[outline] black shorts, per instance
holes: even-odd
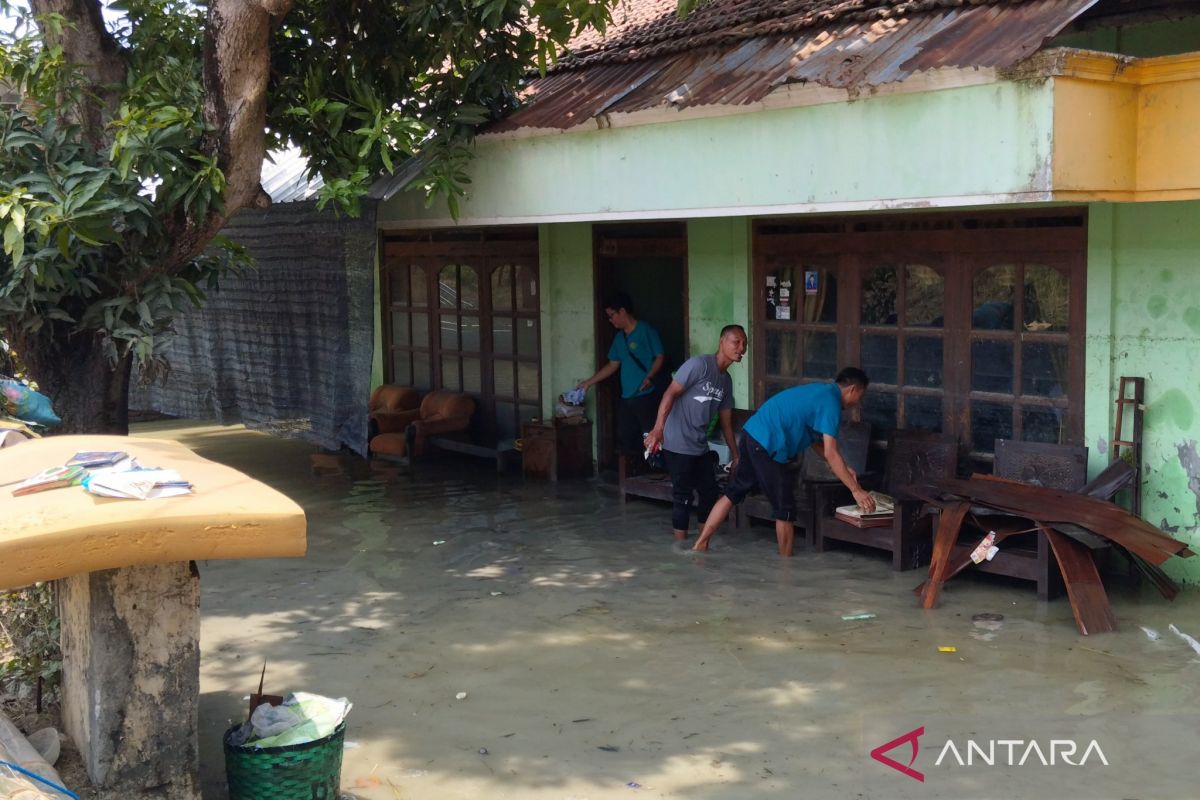
[[[771,505],[773,519],[785,521],[794,521],[796,517],[794,494],[795,475],[786,464],[775,461],[761,444],[743,432],[739,448],[739,461],[736,471],[730,480],[724,495],[736,506],[757,486]]]

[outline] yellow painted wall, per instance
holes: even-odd
[[[1052,189],[1057,199],[1071,200],[1146,201],[1200,199],[1200,159],[1197,155],[1197,132],[1200,128],[1200,53],[1130,61],[1092,53],[1068,53],[1056,67],[1053,120]]]
[[[1200,193],[1200,77],[1187,80],[1145,85],[1139,91],[1138,124],[1138,163],[1137,188],[1139,192],[1183,190]]]
[[[1086,191],[1130,191],[1135,188],[1137,177],[1138,127],[1138,87],[1127,83],[1103,82],[1063,77],[1055,79],[1054,104],[1053,186],[1055,190]]]

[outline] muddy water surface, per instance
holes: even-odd
[[[1193,753],[1200,657],[1168,630],[1168,623],[1200,636],[1200,606],[1194,589],[1172,604],[1132,587],[1112,588],[1120,633],[1079,637],[1065,600],[1039,604],[1030,585],[962,577],[949,585],[941,609],[921,611],[910,594],[921,573],[893,573],[882,555],[844,550],[779,559],[769,527],[720,534],[710,555],[694,555],[671,542],[667,507],[637,500],[621,507],[613,491],[595,483],[532,484],[467,459],[423,467],[374,470],[353,459],[313,458],[312,447],[231,428],[155,425],[135,433],[168,436],[281,489],[306,508],[310,550],[304,559],[203,563],[201,746],[206,800],[225,798],[220,740],[268,661],[268,691],[300,689],[352,699],[342,789],[358,798],[764,798],[1197,797],[1200,776]],[[957,764],[943,744],[955,740],[965,760],[967,740],[1043,740],[1065,737],[1098,742],[1110,764],[1042,765],[1033,753],[1024,764]],[[923,775],[923,783],[869,758],[871,749],[924,725],[915,759],[907,743],[888,755]],[[875,619],[844,621],[841,616],[866,612]],[[1154,641],[1139,626],[1162,633]]]

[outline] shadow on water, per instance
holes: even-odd
[[[666,506],[643,502],[619,505],[614,492],[594,483],[530,483],[469,460],[376,469],[356,459],[318,456],[304,443],[271,439],[236,428],[157,426],[137,433],[168,436],[281,489],[308,513],[309,551],[304,559],[201,563],[203,605],[200,727],[204,800],[225,798],[220,735],[243,711],[265,660],[268,691],[306,690],[353,700],[341,785],[359,798],[593,798],[629,796],[632,782],[654,797],[998,797],[976,773],[921,785],[870,761],[876,727],[902,734],[936,711],[973,723],[994,716],[1110,720],[1114,734],[1131,715],[1170,714],[1196,703],[1197,654],[1166,631],[1169,622],[1200,635],[1200,608],[1190,592],[1172,604],[1136,589],[1113,592],[1120,633],[1088,638],[1077,635],[1067,602],[1037,603],[1031,586],[969,578],[950,583],[941,609],[918,610],[911,594],[920,572],[892,573],[884,559],[863,551],[800,552],[791,560],[778,559],[769,527],[720,534],[711,554],[695,554],[670,542]],[[1005,774],[1007,796],[1064,798],[1041,778]],[[1003,621],[973,621],[976,612],[1002,613]],[[844,621],[842,615],[873,611],[875,619]],[[1140,627],[1161,630],[1163,638],[1153,642]]]

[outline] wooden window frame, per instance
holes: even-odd
[[[768,263],[779,257],[795,256],[797,265],[824,258],[834,260],[838,278],[838,298],[836,322],[838,366],[861,364],[863,335],[874,328],[861,320],[862,283],[867,273],[889,261],[897,265],[923,264],[941,270],[945,279],[943,303],[942,431],[959,440],[962,455],[981,467],[988,467],[992,455],[971,448],[971,400],[995,400],[1013,405],[1013,438],[1022,438],[1022,408],[1061,407],[1066,444],[1083,444],[1087,223],[1086,210],[1073,208],[1023,212],[937,213],[878,216],[762,219],[754,222],[752,240],[752,394],[756,406],[768,397],[768,383],[775,383],[767,373],[766,331],[779,325],[766,319]],[[1014,361],[1014,393],[998,395],[971,390],[971,342],[981,336],[971,328],[973,275],[986,264],[1040,264],[1057,268],[1070,276],[1068,331],[1051,334],[1022,330],[1018,315],[1008,336],[1018,353],[1024,344],[1043,342],[1066,343],[1068,353],[1066,397],[1053,399],[1023,394],[1020,355]],[[937,393],[904,384],[902,345],[898,340],[897,387],[898,396]],[[897,325],[889,331],[905,337],[923,329]],[[828,380],[801,374],[792,384]],[[904,286],[897,285],[898,316],[904,302]],[[898,408],[897,427],[904,425],[903,412]],[[803,371],[803,355],[797,352],[798,369]],[[1024,307],[1016,296],[1013,308]]]
[[[497,403],[513,402],[513,429],[519,434],[521,418],[534,406],[539,417],[542,411],[541,318],[541,294],[537,230],[533,228],[403,232],[384,234],[381,238],[381,309],[385,356],[384,371],[385,382],[398,382],[394,370],[394,354],[399,350],[429,358],[431,388],[464,391],[476,399],[478,406],[476,435],[483,441],[497,439]],[[537,283],[533,311],[501,311],[499,316],[532,321],[535,327],[536,354],[502,354],[499,360],[534,364],[537,372],[537,398],[522,398],[519,385],[514,383],[515,398],[495,394],[495,358],[493,338],[492,274],[496,268],[519,265],[528,269]],[[461,270],[455,281],[456,303],[453,308],[442,306],[439,279],[444,268],[451,266],[474,268],[479,284],[479,309],[462,309]],[[411,333],[408,345],[395,344],[392,312],[408,312],[410,327],[413,313],[426,313],[427,348],[413,347]],[[408,304],[393,303],[392,285],[415,267],[425,270],[426,307],[414,306],[410,295]],[[480,360],[480,392],[463,390],[462,362],[473,357]],[[468,318],[479,320],[479,350],[462,350],[462,320]],[[457,347],[445,347],[442,342],[442,322],[453,319],[457,330]],[[447,358],[458,359],[458,383],[446,388],[443,362]],[[514,381],[519,377],[514,365]]]

